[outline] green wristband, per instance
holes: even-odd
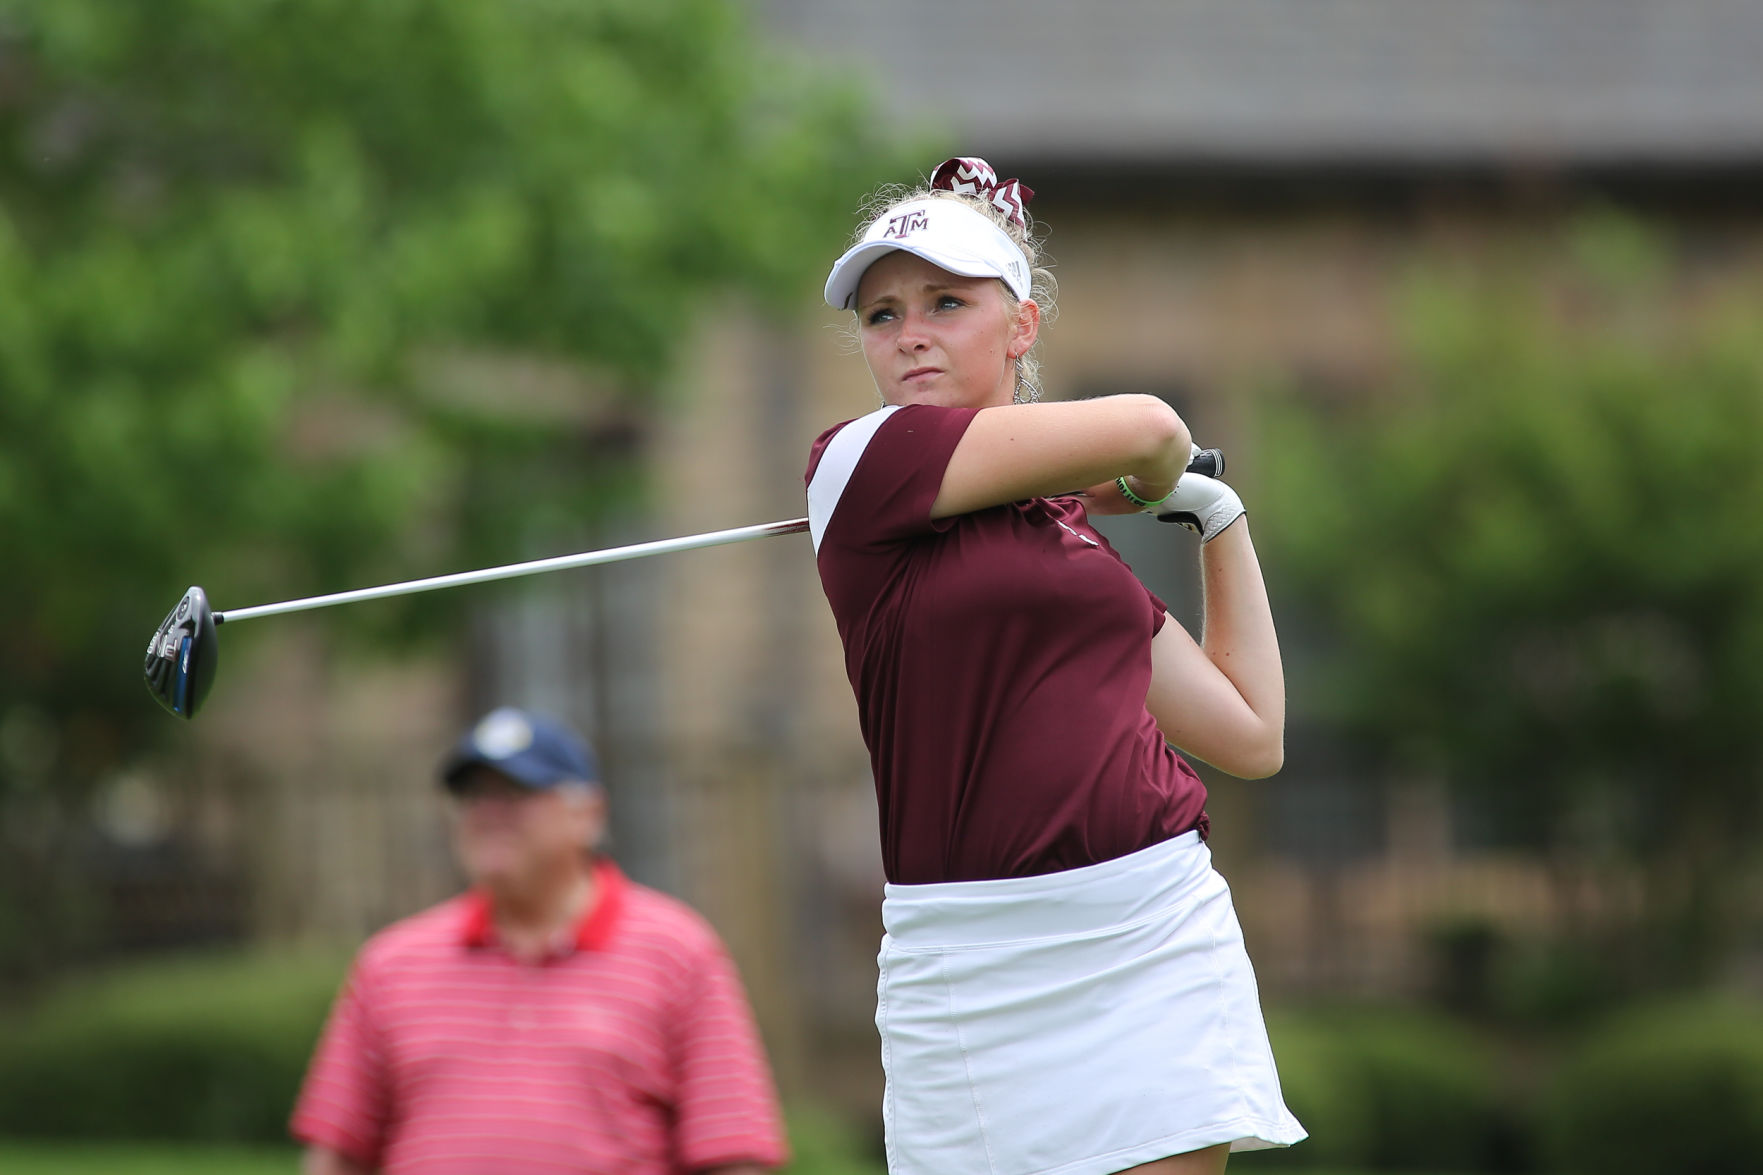
[[[1153,510],[1158,503],[1143,499],[1128,486],[1127,478],[1123,475],[1116,478],[1115,484],[1122,496],[1143,510]]]

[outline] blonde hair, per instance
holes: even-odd
[[[928,198],[956,200],[984,214],[1015,242],[1028,260],[1031,282],[1029,297],[1039,307],[1042,327],[1050,325],[1057,317],[1057,283],[1051,271],[1052,260],[1044,252],[1044,240],[1026,207],[1022,210],[1026,224],[1016,224],[988,199],[920,185],[889,184],[868,195],[859,207],[857,228],[849,244],[861,243],[870,228],[901,204]],[[1016,403],[1030,402],[1041,398],[1039,339],[1016,363]],[[1003,279],[997,280],[1008,310],[1013,315],[1021,303]],[[859,346],[855,320],[848,326],[850,343]]]

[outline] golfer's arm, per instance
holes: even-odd
[[[1235,776],[1258,779],[1276,773],[1283,764],[1285,708],[1283,668],[1265,586],[1244,516],[1202,547],[1202,575],[1205,599],[1204,642],[1197,645],[1179,624],[1167,622],[1152,643],[1153,677],[1146,704],[1165,737],[1177,747]]]
[[[1119,395],[1079,401],[1001,406],[982,409],[974,417],[950,458],[931,517],[943,518],[1037,496],[1046,496],[1109,482],[1122,474],[1138,479],[1147,493],[1167,494],[1187,464],[1190,446],[1189,430],[1171,407],[1152,395]]]
[[[303,1175],[371,1175],[371,1169],[340,1153],[321,1146],[310,1146],[305,1150],[301,1170]]]

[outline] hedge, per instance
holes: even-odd
[[[28,1158],[35,1144],[47,1166],[70,1154],[47,1145],[62,1140],[156,1143],[169,1166],[177,1160],[173,1143],[288,1144],[287,1121],[310,1054],[349,959],[345,953],[216,953],[121,967],[106,975],[68,983],[40,1002],[0,1018],[0,1138],[31,1140],[12,1152]],[[878,1141],[839,1117],[810,1106],[792,1106],[788,1116],[795,1175],[884,1175]],[[92,1166],[100,1169],[105,1151],[94,1145]]]
[[[1680,1175],[1751,1175],[1763,1168],[1763,1007],[1738,999],[1705,998],[1627,1010],[1594,1029],[1559,1067],[1551,1096],[1546,1100],[1544,1132],[1553,1170],[1591,1175],[1648,1175],[1665,1170]]]
[[[1323,1167],[1417,1171],[1513,1169],[1540,1161],[1527,1145],[1539,1134],[1544,1143],[1540,1169],[1558,1173],[1723,1175],[1756,1172],[1763,1149],[1763,1012],[1752,1002],[1703,999],[1634,1009],[1594,1026],[1556,1067],[1544,1098],[1514,1095],[1504,1087],[1495,1049],[1482,1035],[1443,1016],[1384,1008],[1273,1013],[1268,1021],[1286,1098],[1312,1137],[1291,1150],[1238,1155],[1232,1170]],[[131,967],[59,987],[50,997],[0,1020],[0,1138],[285,1143],[286,1121],[313,1044],[348,960],[335,952],[299,954],[215,954]],[[807,1106],[792,1119],[803,1171],[873,1170],[869,1145],[834,1119],[818,1119]]]
[[[1513,1124],[1503,1099],[1494,1051],[1473,1033],[1445,1018],[1416,1011],[1356,1009],[1277,1014],[1270,1017],[1269,1030],[1287,1103],[1311,1136],[1289,1151],[1237,1156],[1232,1165],[1248,1168],[1359,1167],[1372,1170],[1486,1170],[1508,1149]]]
[[[344,955],[310,954],[205,955],[131,967],[59,987],[51,996],[0,1024],[0,1135],[18,1138],[49,1138],[285,1142],[287,1119],[308,1058],[347,963]]]

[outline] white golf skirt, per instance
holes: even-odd
[[[1251,968],[1226,884],[1198,833],[1191,832],[1119,859],[1053,874],[971,882],[885,886],[877,1016],[886,1078],[884,1121],[890,1175],[1105,1175],[1156,1159],[1228,1142],[1235,1151],[1290,1145],[1307,1135],[1283,1102]]]

